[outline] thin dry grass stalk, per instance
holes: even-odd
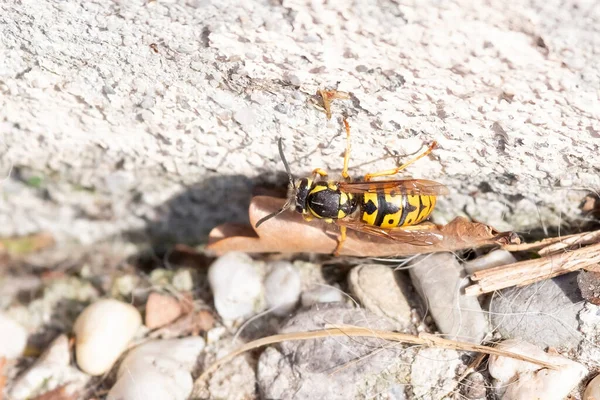
[[[503,249],[513,252],[524,251],[533,251],[540,250],[537,252],[541,255],[547,255],[558,251],[582,246],[599,242],[600,240],[600,230],[596,231],[588,232],[550,238],[546,238],[540,241],[532,243],[508,244],[503,246]]]
[[[557,370],[557,366],[547,362],[488,346],[461,342],[442,338],[434,335],[422,333],[418,336],[390,331],[385,331],[356,326],[344,325],[339,327],[325,329],[317,331],[288,333],[269,336],[247,343],[216,362],[204,370],[196,381],[201,383],[222,365],[232,360],[245,352],[264,346],[291,340],[308,340],[322,338],[346,336],[353,337],[370,337],[408,344],[435,347],[460,351],[469,351],[492,355],[508,357],[518,360],[532,363],[548,369]]]
[[[256,196],[252,200],[249,210],[251,226],[238,224],[224,224],[213,229],[207,249],[219,255],[229,251],[239,251],[251,253],[312,253],[331,254],[336,247],[338,234],[337,226],[319,221],[306,222],[299,213],[289,211],[267,221],[254,231],[253,227],[259,219],[279,209],[286,200],[265,196]],[[347,239],[339,254],[348,256],[371,257],[404,256],[443,251],[451,251],[517,242],[518,238],[510,232],[498,232],[488,225],[468,221],[460,217],[445,225],[428,224],[428,230],[440,238],[438,242],[428,245],[402,242],[366,234],[349,229]]]
[[[513,286],[524,286],[542,280],[555,277],[563,274],[581,269],[597,269],[597,265],[600,261],[600,242],[592,245],[569,251],[554,252],[541,258],[519,262],[475,272],[470,278],[478,283],[465,288],[465,294],[474,296],[491,292]]]

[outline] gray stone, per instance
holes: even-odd
[[[303,307],[309,307],[315,304],[319,303],[340,302],[344,301],[343,293],[340,289],[336,287],[319,285],[311,289],[302,292],[301,299],[301,303]]]
[[[333,337],[300,341],[287,341],[265,350],[260,356],[257,369],[259,387],[262,398],[295,399],[341,399],[370,398],[376,395],[386,398],[402,399],[398,385],[402,385],[408,373],[406,356],[401,345],[374,338],[352,337]],[[300,332],[322,329],[330,325],[341,325],[348,324],[380,329],[392,329],[394,325],[387,320],[365,310],[355,309],[336,303],[329,303],[318,305],[293,317],[282,330],[283,333]]]
[[[431,314],[438,328],[447,338],[478,343],[490,332],[489,323],[476,297],[463,295],[463,289],[468,283],[465,272],[452,253],[437,253],[415,258],[409,270],[413,283],[427,305],[427,312]]]
[[[469,275],[477,271],[504,265],[510,264],[516,262],[516,258],[508,251],[503,249],[500,249],[489,252],[488,254],[467,262],[463,264],[465,270]]]
[[[387,266],[375,264],[363,264],[352,269],[348,277],[348,281],[351,292],[364,307],[375,314],[388,318],[395,323],[396,330],[401,330],[407,328],[411,322],[411,308],[405,295],[406,287],[406,283],[402,281],[403,276]]]
[[[578,345],[582,337],[578,330],[578,323],[577,314],[585,307],[577,283],[577,273],[571,273],[552,279],[543,281],[523,287],[505,289],[492,297],[490,305],[491,321],[494,328],[505,338],[518,338],[534,344],[540,347],[574,348]]]

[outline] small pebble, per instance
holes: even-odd
[[[488,385],[485,378],[481,373],[477,372],[473,372],[467,376],[461,385],[461,392],[465,399],[472,400],[485,400],[487,397],[487,387]]]
[[[27,342],[28,336],[27,330],[11,318],[0,311],[0,357],[6,357],[7,359],[11,359],[19,357],[25,348]]]
[[[387,266],[375,264],[363,264],[352,269],[348,277],[349,286],[351,291],[362,305],[368,310],[378,315],[388,318],[396,323],[396,329],[400,330],[406,328],[411,322],[411,307],[400,285],[406,286],[401,280],[401,276],[396,274],[392,268]]]
[[[488,254],[467,262],[463,264],[465,271],[469,274],[479,271],[499,266],[511,264],[516,262],[516,258],[509,251],[500,249],[489,252]]]
[[[129,304],[112,299],[104,299],[94,303],[84,309],[75,322],[74,329],[76,340],[76,357],[78,366],[89,375],[100,375],[107,372],[125,349],[130,341],[134,336],[142,321],[141,316],[137,309]]]
[[[545,369],[537,365],[511,358],[498,356],[490,356],[489,365],[489,373],[496,380],[494,385],[498,396],[505,400],[535,399],[554,400],[562,400],[567,397],[570,391],[579,384],[588,371],[583,365],[559,355],[550,355],[534,345],[520,340],[516,339],[501,342],[497,347],[499,349],[530,357],[553,364],[559,369],[555,370]]]
[[[90,376],[70,366],[71,355],[67,336],[63,334],[56,338],[35,362],[24,373],[20,375],[13,384],[10,393],[10,398],[14,400],[22,400],[34,398],[54,389],[64,386],[66,394],[75,393],[82,389],[89,380]]]
[[[204,349],[205,343],[201,337],[189,337],[181,339],[157,340],[145,343],[135,348],[128,354],[119,367],[117,375],[117,381],[108,393],[107,400],[136,400],[140,399],[159,400],[186,400],[192,392],[193,382],[191,371],[195,366],[199,354]]]
[[[315,304],[320,303],[343,302],[344,297],[340,289],[335,287],[327,286],[319,286],[309,290],[303,292],[301,296],[301,302],[303,307],[309,307]]]
[[[253,260],[247,254],[236,252],[231,252],[224,255],[213,262],[209,268],[208,274],[208,278],[213,294],[215,307],[220,316],[225,320],[233,320],[251,315],[256,311],[255,308],[261,297],[263,289],[261,279],[253,263]]]
[[[294,309],[300,296],[301,288],[301,280],[300,275],[290,262],[283,261],[271,263],[271,271],[265,280],[265,298],[269,309],[273,308],[274,315],[284,316]]]
[[[590,381],[587,386],[585,390],[584,395],[582,400],[600,400],[600,375],[598,375]]]
[[[179,301],[171,296],[155,292],[154,292],[149,295],[146,305],[145,325],[150,329],[155,329],[166,325],[175,320],[182,315],[182,308]]]
[[[416,258],[412,261],[409,271],[412,281],[418,292],[427,304],[428,311],[434,319],[438,329],[450,339],[479,343],[490,331],[487,314],[483,311],[476,297],[463,295],[463,288],[470,283],[463,268],[452,253],[436,253]]]
[[[194,284],[191,269],[183,268],[176,271],[172,279],[172,283],[175,288],[176,289],[181,292],[188,292],[193,290],[193,286]]]

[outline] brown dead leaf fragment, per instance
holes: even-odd
[[[179,301],[171,296],[155,292],[154,292],[149,295],[146,307],[145,325],[150,329],[158,328],[166,325],[179,318],[182,314],[182,308]]]
[[[279,209],[286,200],[272,197],[258,196],[252,199],[249,210],[251,226],[245,226],[225,224],[214,228],[210,234],[207,249],[219,255],[231,251],[241,251],[251,253],[312,253],[331,254],[335,249],[339,232],[337,226],[320,221],[305,222],[299,213],[289,211],[269,220],[260,226],[256,231],[252,228],[258,220]],[[445,225],[431,225],[431,230],[440,237],[439,242],[429,245],[411,244],[366,234],[349,229],[347,239],[341,250],[340,255],[366,257],[405,256],[426,253],[457,250],[518,242],[518,238],[512,233],[501,233],[484,224],[471,222],[464,218],[460,217]]]
[[[343,99],[345,100],[350,98],[348,93],[342,92],[335,90],[318,90],[318,93],[321,97],[323,102],[323,106],[325,110],[327,119],[330,120],[332,115],[331,108],[331,104],[333,100],[338,99]]]

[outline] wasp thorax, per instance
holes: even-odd
[[[307,200],[310,189],[312,185],[312,180],[308,178],[304,178],[299,180],[295,184],[296,189],[295,202],[295,210],[300,213],[307,213]]]

